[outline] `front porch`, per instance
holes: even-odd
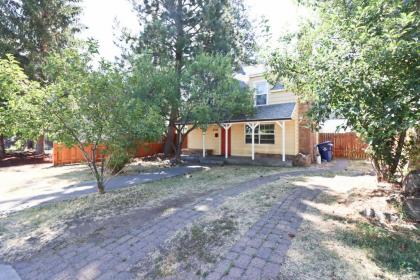
[[[255,115],[249,116],[240,116],[220,123],[210,124],[204,129],[197,128],[192,130],[188,135],[188,141],[187,149],[204,158],[211,156],[221,156],[225,158],[226,162],[237,162],[238,159],[247,158],[253,161],[257,159],[258,155],[262,155],[265,163],[272,161],[279,161],[286,162],[287,158],[296,155],[299,150],[299,127],[298,114],[296,108],[295,103],[283,103],[256,107]]]

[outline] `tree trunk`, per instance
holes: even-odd
[[[177,131],[177,137],[175,153],[175,158],[177,162],[181,162],[182,145],[183,143],[184,137],[183,139],[181,131]]]
[[[34,152],[38,155],[43,155],[44,153],[44,135],[43,135],[39,136],[39,137],[37,141],[36,148],[36,152]]]
[[[392,180],[396,172],[400,162],[400,160],[405,142],[405,140],[407,132],[405,129],[403,132],[401,132],[398,138],[398,141],[394,156],[393,157],[393,161],[390,167],[389,166],[388,180]]]
[[[383,174],[381,165],[380,165],[378,160],[374,158],[372,158],[372,163],[375,170],[376,176],[378,182],[382,182],[384,180],[384,176]]]
[[[33,149],[34,145],[33,140],[28,140],[26,143],[26,147],[29,151],[29,149]]]
[[[173,152],[174,134],[174,123],[175,121],[171,119],[167,128],[166,138],[164,148],[164,152],[165,156],[168,156],[172,154]]]
[[[105,192],[105,186],[103,182],[101,181],[97,181],[97,185],[98,193],[100,194],[104,194]]]
[[[183,63],[183,55],[185,42],[184,33],[183,10],[183,0],[177,0],[176,5],[176,12],[177,16],[175,18],[176,37],[175,48],[175,69],[177,77],[177,82],[176,86],[177,94],[176,98],[178,101],[181,100],[181,78]],[[175,106],[179,106],[180,102],[175,103],[171,109],[166,141],[164,148],[164,152],[167,157],[173,150],[175,124],[178,118],[179,108]],[[175,152],[175,156],[178,161],[178,152],[176,147]]]
[[[5,157],[6,155],[5,147],[4,136],[2,135],[0,135],[0,159]]]

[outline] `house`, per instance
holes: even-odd
[[[210,125],[205,132],[198,128],[190,132],[187,137],[187,149],[191,152],[202,152],[204,157],[207,154],[218,155],[227,157],[234,156],[249,157],[253,159],[257,156],[264,157],[264,156],[277,157],[283,161],[291,159],[298,153],[313,154],[313,148],[317,143],[317,134],[312,132],[307,128],[304,114],[307,109],[307,105],[299,102],[297,96],[280,85],[270,85],[264,77],[266,70],[265,65],[244,66],[242,73],[238,74],[237,78],[251,88],[255,88],[255,114],[251,116],[237,117],[218,124]]]

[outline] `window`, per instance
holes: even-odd
[[[274,125],[275,124],[260,124],[255,128],[254,133],[254,143],[257,144],[275,144]],[[252,142],[252,132],[251,128],[247,125],[245,125],[245,143],[247,144],[251,144]]]
[[[269,86],[267,82],[263,81],[265,82],[260,82],[256,84],[255,100],[255,104],[258,106],[267,104],[267,98],[269,90]]]

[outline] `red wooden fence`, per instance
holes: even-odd
[[[54,143],[53,148],[53,165],[58,165],[78,163],[84,161],[83,155],[79,148],[75,146],[71,147],[68,147],[63,144]],[[158,142],[156,143],[147,143],[139,144],[136,150],[136,157],[141,157],[148,156],[163,152],[163,143]],[[86,151],[90,153],[91,151],[91,146],[87,146]],[[98,150],[103,150],[106,146],[101,146]],[[96,159],[99,160],[100,154],[99,152]]]
[[[345,133],[319,133],[319,142],[331,141],[333,144],[333,156],[338,158],[359,159],[366,159],[368,155],[364,152],[367,146],[368,145],[363,142],[360,139],[354,132],[349,132]]]

